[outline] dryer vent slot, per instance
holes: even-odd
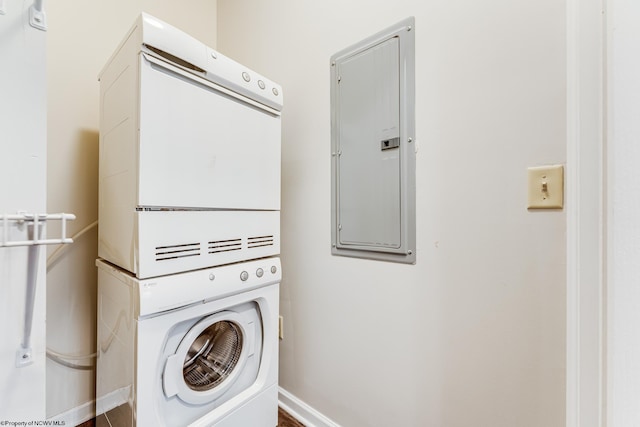
[[[195,256],[200,256],[200,243],[189,243],[191,244],[186,244],[163,246],[156,247],[156,261],[162,261]]]
[[[267,246],[273,246],[274,242],[274,236],[272,235],[268,235],[264,236],[250,237],[248,239],[248,248],[255,248]]]
[[[171,62],[185,68],[201,73],[205,73],[207,71],[203,69],[176,56],[147,44],[144,44],[145,47],[159,56],[170,62]]]
[[[209,254],[240,250],[242,249],[242,243],[241,239],[230,239],[228,240],[221,240],[208,242],[208,252]]]

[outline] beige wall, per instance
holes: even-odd
[[[565,162],[565,2],[555,0],[527,1],[522,0],[376,1],[218,0],[218,49],[284,85],[282,241],[283,278],[280,308],[285,320],[285,339],[281,342],[280,386],[341,425],[362,427],[421,426],[559,427],[564,425],[565,339],[565,216],[563,211],[527,212],[526,207],[526,167]],[[330,160],[329,59],[332,54],[412,14],[416,19],[417,197],[417,265],[411,266],[330,256]]]
[[[82,1],[58,0],[45,3],[49,27],[47,52],[48,104],[48,212],[70,212],[77,215],[77,220],[69,226],[72,235],[97,220],[99,88],[97,78],[99,71],[141,11],[145,11],[187,32],[214,48],[216,44],[216,0],[190,0],[184,1],[152,0]],[[95,352],[96,274],[94,264],[97,253],[97,229],[93,228],[65,250],[57,262],[49,267],[47,290],[47,335],[48,347],[59,352],[82,355]],[[94,393],[93,371],[81,371],[68,368],[47,360],[47,413],[49,417],[70,411],[76,414],[90,412]],[[90,360],[81,360],[73,363],[87,364]]]

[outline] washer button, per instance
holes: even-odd
[[[271,266],[271,269],[270,270],[272,274],[275,274],[277,271],[277,267],[275,266]]]
[[[256,271],[256,276],[259,278],[263,276],[264,272],[262,268],[258,268]]]
[[[272,93],[276,96],[280,95],[279,94],[279,92],[277,88],[272,88]]]
[[[247,82],[250,82],[251,78],[249,74],[247,72],[243,72],[242,74],[242,78]]]
[[[243,281],[244,281],[248,280],[249,276],[248,272],[244,271],[242,271],[240,275],[240,279]]]
[[[215,280],[215,276],[212,272],[210,275],[209,273],[209,280],[211,281]]]
[[[258,85],[260,88],[261,89],[265,89],[266,85],[265,84],[262,80],[258,80]]]

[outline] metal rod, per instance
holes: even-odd
[[[68,244],[73,243],[73,239],[69,238],[63,239],[46,239],[35,241],[30,240],[14,241],[7,242],[1,245],[0,247],[13,247],[26,246],[45,245],[49,245]]]
[[[22,339],[23,358],[27,359],[31,359],[31,338],[35,299],[37,287],[37,279],[39,263],[40,245],[34,245],[29,247],[28,252],[27,277],[26,299],[25,304],[23,340]],[[38,223],[36,218],[30,228],[31,240],[38,241],[42,229]]]
[[[66,237],[66,217],[63,215],[65,214],[61,214],[62,218],[61,219],[61,238],[63,241]]]
[[[36,215],[41,220],[45,219],[50,220],[61,220],[64,218],[67,220],[76,220],[76,215],[67,213],[49,214],[45,213],[41,214],[23,213],[17,214],[6,214],[2,217],[12,221],[20,221],[18,220],[27,221],[31,221]]]
[[[35,214],[33,216],[33,238],[30,240],[33,240],[34,244],[37,246],[40,235],[40,229],[38,219],[39,219],[39,215]]]
[[[3,217],[3,235],[2,246],[5,246],[8,241],[8,219],[6,215],[4,216]]]

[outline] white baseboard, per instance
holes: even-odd
[[[76,426],[114,408],[126,402],[129,397],[131,388],[129,385],[101,397],[98,401],[92,400],[48,419],[48,421],[64,421],[65,425],[70,426]],[[96,413],[99,407],[99,414]]]
[[[339,427],[341,426],[284,389],[279,386],[278,400],[278,404],[288,413],[307,427]],[[77,407],[48,419],[48,421],[62,421],[68,426],[76,426],[82,423],[90,420],[96,416],[96,402],[92,400]],[[115,406],[122,401],[122,390],[118,390],[106,397],[105,402],[101,402],[105,407]]]
[[[76,426],[90,420],[95,417],[95,400],[92,400],[79,406],[50,418],[46,421],[53,421],[64,422],[64,425],[69,426]]]
[[[131,385],[129,385],[113,391],[109,393],[98,398],[96,404],[96,416],[107,412],[115,408],[128,402],[132,395],[131,390]]]
[[[296,419],[307,427],[341,427],[336,423],[281,387],[279,387],[278,405]]]

